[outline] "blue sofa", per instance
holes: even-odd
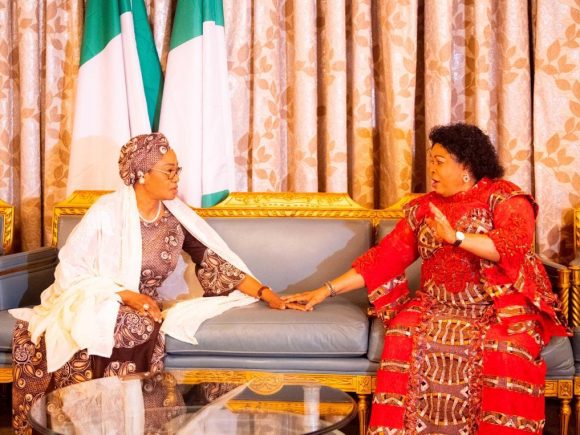
[[[356,394],[358,398],[360,429],[364,434],[369,404],[382,351],[384,331],[380,321],[368,317],[368,302],[365,289],[330,299],[310,313],[271,310],[261,303],[231,310],[204,323],[196,334],[200,345],[193,346],[168,337],[166,367],[181,372],[186,382],[195,383],[213,381],[242,383],[250,380],[263,391],[275,391],[282,383],[299,384],[316,382]],[[291,293],[314,288],[349,268],[352,261],[390,231],[402,216],[402,207],[410,197],[384,210],[371,210],[360,207],[345,194],[299,193],[234,193],[218,206],[198,211],[243,259],[258,278],[279,292]],[[86,210],[102,192],[77,192],[55,208],[53,231],[53,247],[40,250],[27,268],[0,277],[0,335],[0,382],[11,382],[11,355],[10,342],[13,322],[6,309],[37,303],[39,292],[51,283],[58,249]],[[574,364],[569,338],[556,338],[543,350],[548,366],[546,396],[561,399],[564,416],[569,416]],[[419,260],[406,271],[413,286],[418,286],[420,265]],[[548,269],[556,281],[565,268],[552,264]],[[565,417],[561,430],[566,430],[568,421]]]

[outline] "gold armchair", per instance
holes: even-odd
[[[569,323],[574,332],[573,343],[575,350],[575,364],[580,363],[580,307],[580,208],[574,209],[573,222],[573,234],[575,259],[570,264],[569,269],[570,273],[569,277],[570,287],[569,314]],[[575,406],[576,424],[575,433],[580,435],[580,371],[577,367],[574,379],[574,397],[576,401]]]
[[[0,199],[0,226],[1,236],[0,255],[10,254],[12,250],[13,239],[14,223],[14,207],[5,202]]]

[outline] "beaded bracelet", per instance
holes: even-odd
[[[262,299],[262,293],[267,289],[271,289],[267,286],[263,286],[261,287],[260,287],[256,295],[258,299]]]
[[[327,288],[329,291],[329,293],[330,297],[334,297],[338,294],[337,293],[335,289],[330,281],[326,281],[324,284]]]

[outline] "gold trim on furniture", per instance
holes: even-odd
[[[574,379],[574,387],[575,409],[575,413],[576,423],[575,434],[580,434],[580,380],[580,376],[575,376]]]
[[[564,268],[558,271],[558,287],[557,292],[560,298],[562,312],[569,324],[571,319],[570,312],[570,291],[571,285],[570,278],[571,272],[569,268]]]
[[[10,367],[0,367],[0,384],[9,383],[13,382],[12,381],[12,368]]]
[[[224,201],[211,208],[193,208],[200,217],[233,217],[237,218],[276,217],[305,217],[351,219],[369,219],[375,227],[381,219],[397,219],[403,217],[403,206],[420,194],[409,194],[396,203],[384,209],[366,209],[355,202],[345,193],[314,193],[270,192],[266,193],[232,192]],[[57,246],[58,236],[58,221],[61,215],[83,215],[90,206],[101,196],[111,191],[75,191],[68,199],[55,205],[53,214],[52,235],[51,246]]]
[[[4,201],[0,200],[0,215],[4,216],[3,225],[3,235],[2,239],[3,253],[7,254],[11,253],[13,244],[14,218],[14,207]]]
[[[570,320],[569,325],[573,328],[580,326],[580,265],[569,266],[569,268],[571,275],[570,279],[571,283],[570,285],[571,289],[570,292],[571,296],[570,313]]]
[[[418,195],[414,194],[408,195],[395,204],[384,209],[367,209],[354,202],[347,194],[337,193],[257,193],[233,192],[221,203],[211,208],[194,210],[202,217],[264,218],[283,217],[305,217],[351,219],[369,219],[375,228],[382,219],[398,219],[403,217],[403,206]],[[356,393],[358,397],[358,410],[361,435],[366,432],[368,409],[368,398],[376,386],[376,376],[368,375],[315,374],[309,373],[280,373],[224,369],[219,370],[213,369],[175,370],[171,369],[171,373],[178,374],[181,378],[179,382],[185,384],[195,384],[203,382],[220,382],[240,384],[252,381],[251,388],[262,394],[272,393],[286,384],[299,385],[314,383],[336,388],[346,392]],[[554,379],[546,380],[545,397],[559,399],[561,403],[561,431],[567,430],[571,412],[570,402],[573,397],[577,397],[576,411],[580,414],[580,376],[573,381],[568,379]],[[83,215],[86,211],[105,191],[76,191],[65,201],[58,203],[54,209],[52,232],[52,245],[56,247],[58,238],[58,219],[64,215]],[[563,303],[568,299],[571,303],[569,314],[572,326],[580,326],[580,266],[569,270],[559,271],[558,284]],[[580,255],[580,208],[574,214],[574,244],[577,256]],[[0,368],[0,383],[12,382],[11,368]]]
[[[233,412],[243,412],[247,411],[255,413],[291,413],[305,415],[305,407],[303,402],[272,401],[262,400],[231,400],[227,402],[226,407]],[[355,404],[336,402],[321,402],[318,406],[320,415],[347,415],[351,413]]]
[[[573,230],[574,250],[575,260],[569,268],[571,272],[571,287],[570,316],[571,321],[569,323],[572,328],[580,326],[580,207],[573,210]],[[579,424],[579,429],[578,433],[580,434],[580,421]],[[580,397],[578,401],[580,402]]]
[[[580,208],[574,209],[573,225],[574,231],[573,230],[574,247],[574,251],[576,258],[580,258]]]
[[[289,192],[275,193],[233,192],[221,203],[211,208],[195,209],[198,214],[203,217],[246,217],[250,218],[263,217],[306,217],[352,219],[370,219],[375,226],[382,219],[394,219],[403,217],[403,206],[411,200],[420,195],[414,194],[408,195],[396,203],[384,209],[367,209],[355,202],[345,193],[295,193]]]
[[[572,411],[570,403],[574,396],[577,387],[575,381],[566,379],[554,379],[550,380],[546,380],[545,391],[545,398],[558,398],[560,401],[560,435],[567,435],[570,419]]]
[[[75,191],[71,196],[64,201],[57,203],[54,207],[53,212],[52,233],[51,246],[57,246],[58,236],[58,222],[61,215],[84,215],[86,212],[94,203],[99,197],[111,191]]]
[[[195,384],[206,382],[241,384],[249,383],[250,389],[257,393],[266,395],[275,393],[285,385],[318,384],[339,389],[346,392],[361,394],[368,394],[372,392],[370,388],[374,376],[368,375],[315,374],[309,373],[280,373],[253,371],[234,369],[177,369],[167,368],[181,384]]]

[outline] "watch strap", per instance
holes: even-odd
[[[453,246],[456,247],[460,246],[463,241],[465,238],[465,236],[463,232],[457,231],[456,234],[456,239],[453,243]],[[457,237],[457,234],[459,233],[464,237]]]

